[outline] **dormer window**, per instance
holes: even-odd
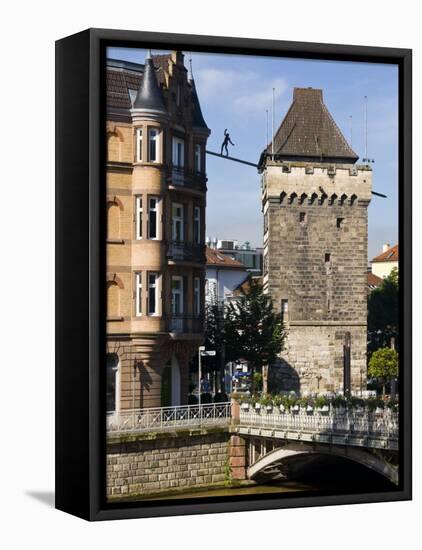
[[[159,130],[156,128],[149,128],[148,159],[149,162],[159,162]]]

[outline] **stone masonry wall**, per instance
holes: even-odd
[[[227,431],[220,430],[215,432],[195,434],[189,433],[179,434],[173,433],[161,438],[151,439],[140,439],[128,442],[113,440],[109,441],[107,447],[107,497],[126,497],[164,492],[174,489],[192,488],[198,486],[224,482],[228,478],[229,456],[229,435]]]
[[[334,167],[306,163],[296,166],[273,165],[268,167],[264,176],[263,198],[266,232],[264,236],[264,287],[274,300],[275,307],[280,310],[284,300],[284,320],[287,331],[286,349],[281,355],[279,364],[270,369],[270,382],[281,381],[281,390],[309,391],[316,392],[343,390],[343,348],[346,332],[351,334],[351,384],[354,391],[366,386],[367,261],[367,210],[371,195],[371,173],[369,169],[345,165]]]

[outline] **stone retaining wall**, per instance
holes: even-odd
[[[230,478],[229,459],[229,434],[225,429],[220,431],[189,433],[171,433],[151,439],[151,435],[131,441],[114,439],[109,441],[107,447],[107,497],[118,497],[165,492],[175,489],[188,488],[216,483],[221,483]]]

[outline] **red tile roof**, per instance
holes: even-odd
[[[371,272],[368,272],[367,275],[367,284],[370,289],[376,288],[376,287],[380,286],[383,280],[383,279],[377,276]]]
[[[233,290],[233,294],[236,295],[248,294],[250,291],[250,280],[249,275],[244,281]],[[263,280],[263,277],[252,277],[253,280],[262,284]]]
[[[386,251],[377,256],[372,259],[372,262],[388,262],[399,261],[399,253],[398,244],[397,244]]]
[[[232,269],[246,270],[245,266],[239,261],[234,259],[230,256],[219,251],[220,250],[212,249],[206,246],[206,266],[215,266]]]

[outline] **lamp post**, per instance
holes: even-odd
[[[205,346],[199,346],[198,351],[198,405],[200,408],[201,402],[201,381],[202,376],[201,355],[204,350],[205,352]]]

